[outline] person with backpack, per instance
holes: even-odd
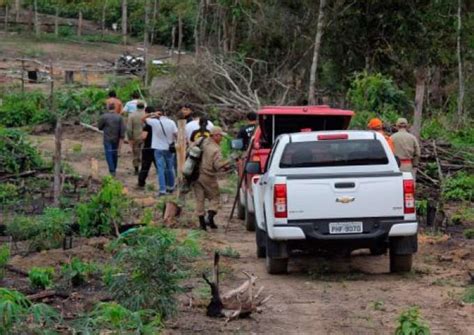
[[[217,229],[214,218],[219,208],[220,202],[220,194],[217,175],[220,172],[230,170],[230,162],[223,159],[220,148],[220,144],[223,137],[227,134],[219,127],[216,126],[211,129],[209,138],[204,138],[200,144],[202,150],[199,167],[199,176],[193,185],[196,201],[196,214],[198,215],[200,228],[203,230],[207,230],[206,226],[208,225],[213,229]],[[205,217],[205,200],[209,199],[209,208],[207,212],[207,221]]]
[[[152,139],[151,146],[154,150],[155,161],[158,168],[158,172],[157,177],[159,185],[159,192],[158,196],[162,196],[173,192],[175,187],[174,155],[175,151],[175,142],[178,130],[175,122],[166,116],[161,112],[146,114],[141,120],[152,128]]]
[[[210,136],[210,132],[208,128],[208,119],[204,116],[199,119],[199,129],[193,131],[191,135],[190,140],[193,144],[194,143],[200,138],[207,138]]]
[[[142,153],[141,168],[138,177],[138,187],[141,188],[145,187],[147,177],[152,164],[154,164],[157,171],[158,171],[157,165],[155,161],[154,154],[154,150],[152,147],[152,128],[147,123],[143,127],[142,134],[143,144]],[[151,107],[152,106],[148,106],[144,109],[146,114],[150,114],[155,112],[155,108]],[[156,109],[156,112],[159,112],[159,109]]]

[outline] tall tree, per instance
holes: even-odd
[[[33,4],[34,8],[34,21],[35,35],[38,37],[40,34],[40,24],[38,14],[38,9],[37,0],[34,0]]]
[[[149,19],[149,0],[144,0],[144,53],[144,63],[145,68],[144,79],[145,87],[149,86],[148,85],[149,79],[148,53],[149,43],[149,24],[150,26]]]
[[[311,68],[309,85],[308,96],[308,104],[315,105],[316,101],[315,90],[317,73],[318,63],[320,52],[321,40],[323,33],[324,28],[324,24],[325,10],[326,0],[320,0],[319,9],[317,31],[315,37],[313,57]]]
[[[128,12],[128,7],[127,0],[122,0],[121,5],[122,3],[122,40],[124,45],[128,44],[127,43],[127,33],[128,35],[127,29],[128,19],[128,15],[127,10]]]
[[[458,97],[458,102],[457,111],[458,121],[460,125],[463,119],[464,101],[464,96],[465,92],[464,83],[463,62],[461,44],[462,24],[462,0],[458,0],[457,17],[457,51],[458,73],[459,90]]]
[[[15,22],[17,22],[18,23],[20,19],[21,4],[21,0],[15,0]]]
[[[101,31],[102,37],[105,35],[106,15],[108,1],[106,0],[104,0],[103,3],[102,7],[101,24]]]

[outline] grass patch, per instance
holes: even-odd
[[[224,249],[216,250],[220,255],[225,257],[239,259],[240,257],[240,253],[236,250],[229,246],[228,246]]]
[[[467,287],[464,292],[462,297],[462,301],[469,304],[474,304],[474,286],[470,285],[472,286]]]

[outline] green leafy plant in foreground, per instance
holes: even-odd
[[[464,172],[460,172],[455,175],[448,178],[445,183],[443,193],[444,198],[448,200],[455,200],[474,201],[474,175]]]
[[[467,239],[474,239],[474,228],[470,228],[463,231],[463,233],[464,237]]]
[[[77,205],[76,209],[77,219],[81,235],[87,237],[103,235],[110,235],[114,229],[114,225],[120,225],[129,206],[130,201],[124,193],[123,185],[118,181],[110,177],[105,177],[103,181],[102,187],[98,194],[92,197],[89,202]]]
[[[135,311],[143,309],[154,309],[165,318],[171,315],[176,311],[176,304],[175,295],[181,291],[180,281],[188,276],[187,267],[187,262],[200,253],[196,238],[193,234],[183,240],[179,240],[173,231],[165,228],[151,227],[142,227],[116,240],[112,246],[115,251],[112,264],[116,269],[107,278],[109,290],[114,298],[125,307]]]
[[[397,327],[395,331],[395,335],[427,335],[431,334],[430,328],[421,318],[418,306],[413,306],[406,310],[401,313],[398,319],[398,323]]]
[[[0,334],[21,334],[46,333],[50,330],[53,330],[55,324],[59,324],[61,321],[60,315],[52,308],[45,304],[32,304],[24,295],[17,291],[0,288]]]
[[[161,317],[152,310],[131,311],[115,302],[108,303],[99,303],[96,307],[90,314],[86,316],[79,322],[78,331],[83,335],[101,333],[105,331],[111,331],[120,334],[158,334],[162,324]]]
[[[468,287],[467,287],[463,295],[462,300],[463,302],[471,304],[474,304],[474,286],[472,285]]]
[[[37,288],[43,289],[51,287],[53,280],[54,272],[54,268],[50,267],[33,267],[28,273],[28,277],[31,285],[32,287]]]

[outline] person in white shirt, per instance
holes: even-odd
[[[193,120],[186,124],[185,129],[186,137],[188,142],[190,142],[193,132],[199,129],[200,129],[199,120],[200,118],[198,114],[194,114],[193,116]],[[214,126],[212,122],[208,120],[207,125],[207,130],[210,131]]]
[[[175,122],[159,112],[157,113],[146,114],[143,119],[145,123],[152,128],[152,141],[151,146],[154,150],[155,160],[158,171],[157,177],[159,185],[159,196],[174,192],[175,184],[174,155],[170,150],[170,145],[174,143],[176,139],[178,130]]]
[[[134,92],[131,97],[132,97],[132,100],[128,101],[123,108],[123,113],[125,117],[126,117],[137,110],[137,105],[139,102],[143,102],[144,104],[144,108],[148,107],[147,106],[145,101],[140,100],[140,95],[138,92]]]

